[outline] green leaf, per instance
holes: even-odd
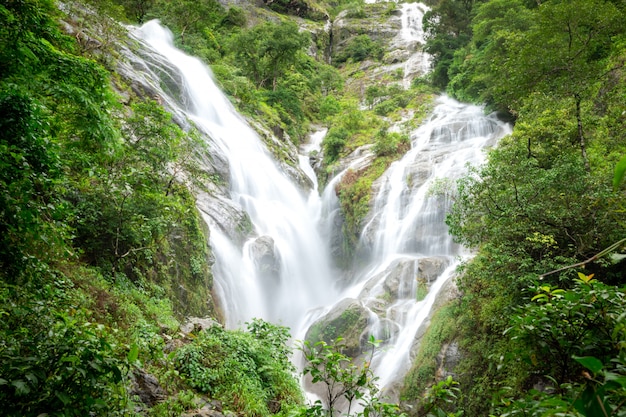
[[[620,385],[622,386],[620,387],[626,388],[626,376],[621,375],[611,372],[607,372],[605,376],[605,379],[608,383],[608,381],[613,381]]]
[[[543,294],[538,294],[533,297],[532,297],[531,301],[533,301],[543,298],[547,298],[547,295],[542,293]]]
[[[26,381],[20,380],[16,380],[11,382],[11,386],[12,385],[16,388],[16,392],[18,395],[27,394],[31,391],[30,389],[25,382]]]
[[[615,168],[613,182],[613,186],[616,191],[619,187],[626,173],[626,156],[624,156],[617,164]]]
[[[610,255],[611,262],[614,264],[616,264],[625,259],[626,259],[626,254],[623,254],[615,253]]]
[[[139,351],[138,345],[135,343],[133,343],[128,353],[127,358],[127,359],[130,364],[134,364],[138,359]]]
[[[601,371],[603,367],[603,365],[601,361],[594,357],[588,356],[583,357],[573,356],[573,359],[594,373],[597,373]]]

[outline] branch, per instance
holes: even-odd
[[[583,266],[600,258],[618,248],[621,244],[626,243],[626,237],[608,247],[590,258],[584,261],[571,265],[567,266],[545,273],[539,276],[539,279],[542,279],[547,276],[556,273],[573,268]]]

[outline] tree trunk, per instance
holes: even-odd
[[[586,146],[583,128],[581,114],[581,99],[580,95],[576,94],[575,96],[576,102],[576,114],[578,130],[578,137],[581,150],[582,156],[585,166],[586,171],[590,173],[590,166],[586,150]]]

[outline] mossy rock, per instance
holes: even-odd
[[[343,300],[338,304],[325,316],[320,319],[312,325],[306,335],[305,339],[313,344],[322,341],[331,344],[338,338],[342,338],[345,345],[345,349],[343,353],[351,357],[356,357],[362,353],[366,347],[368,322],[369,313],[358,300],[348,298]]]

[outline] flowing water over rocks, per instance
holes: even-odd
[[[143,72],[146,82],[183,124],[188,120],[205,133],[210,155],[205,155],[206,170],[223,176],[224,183],[198,195],[198,207],[210,229],[210,242],[214,255],[214,290],[224,313],[227,327],[238,327],[251,318],[258,317],[290,327],[295,338],[302,339],[307,332],[332,324],[347,340],[352,356],[359,356],[369,335],[384,340],[384,348],[378,352],[372,364],[383,386],[392,387],[408,369],[416,336],[421,333],[441,289],[449,284],[460,259],[467,254],[447,234],[444,218],[451,201],[452,182],[465,171],[467,163],[476,164],[483,162],[484,149],[509,132],[509,127],[492,115],[485,116],[482,108],[463,104],[442,96],[430,119],[411,133],[412,148],[402,159],[394,163],[376,183],[377,192],[364,227],[357,253],[360,267],[349,274],[351,279],[346,283],[345,274],[333,267],[332,255],[342,244],[340,212],[334,186],[349,168],[356,169],[369,163],[374,155],[367,147],[346,159],[320,195],[310,164],[319,148],[320,136],[313,140],[313,144],[300,159],[302,170],[295,176],[310,179],[314,187],[303,189],[301,183],[274,161],[258,135],[238,113],[216,86],[208,69],[199,61],[174,48],[170,33],[153,20],[136,30],[133,34],[148,46],[141,58],[136,57],[131,70]]]

